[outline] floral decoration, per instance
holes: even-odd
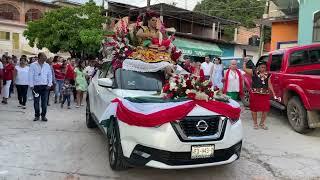
[[[162,90],[163,97],[167,99],[190,98],[188,99],[197,100],[206,100],[206,101],[215,99],[214,98],[214,92],[212,89],[212,85],[211,81],[192,75],[188,74],[184,74],[186,75],[175,75],[169,79],[169,80],[164,86]]]

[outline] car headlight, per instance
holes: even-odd
[[[229,120],[231,123],[231,124],[235,124],[239,119],[233,119],[222,116],[219,118],[223,121]]]

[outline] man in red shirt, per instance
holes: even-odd
[[[4,85],[1,92],[2,92],[3,99],[2,103],[5,104],[7,104],[7,101],[9,97],[10,91],[10,86],[13,80],[14,69],[14,65],[12,63],[12,58],[10,57],[6,57],[3,73],[3,85]]]
[[[66,73],[62,63],[61,63],[63,60],[63,58],[58,56],[55,56],[53,60],[53,63],[52,68],[53,66],[56,81],[55,90],[55,102],[53,103],[57,103],[58,101],[58,96],[59,98],[59,102],[63,101],[62,100],[62,97],[61,92],[63,85]]]
[[[74,58],[73,58],[69,61],[71,62],[67,65],[66,72],[66,76],[65,78],[69,80],[71,85],[74,86],[75,86],[75,71],[74,73],[76,62]],[[74,87],[73,93],[75,103],[76,101],[76,89]]]
[[[2,59],[0,59],[0,95],[1,93],[3,82],[2,83],[3,77],[3,67],[4,69],[2,61],[5,60],[3,58],[5,57],[2,57]]]

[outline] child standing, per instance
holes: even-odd
[[[63,100],[61,104],[61,108],[63,108],[63,106],[66,100],[67,100],[68,104],[68,109],[70,109],[71,94],[73,93],[73,89],[74,87],[70,84],[70,80],[69,79],[65,79],[64,82],[62,89]]]

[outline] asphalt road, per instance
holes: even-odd
[[[244,179],[266,180],[277,179],[320,179],[320,129],[306,135],[301,135],[292,131],[284,115],[276,110],[272,110],[268,119],[269,130],[253,130],[251,122],[250,113],[246,110],[242,114],[245,136],[241,159],[229,165],[196,169],[180,170],[162,170],[150,168],[134,168],[127,171],[115,172],[111,170],[108,164],[107,144],[105,139],[98,129],[92,130],[87,129],[85,125],[85,108],[76,109],[73,105],[72,110],[61,109],[59,105],[53,105],[49,107],[48,122],[32,122],[33,116],[32,102],[29,102],[27,110],[17,109],[17,100],[11,99],[8,105],[0,105],[0,180],[79,180],[119,179],[130,180],[192,180],[197,179],[206,180],[221,179],[225,180]]]

